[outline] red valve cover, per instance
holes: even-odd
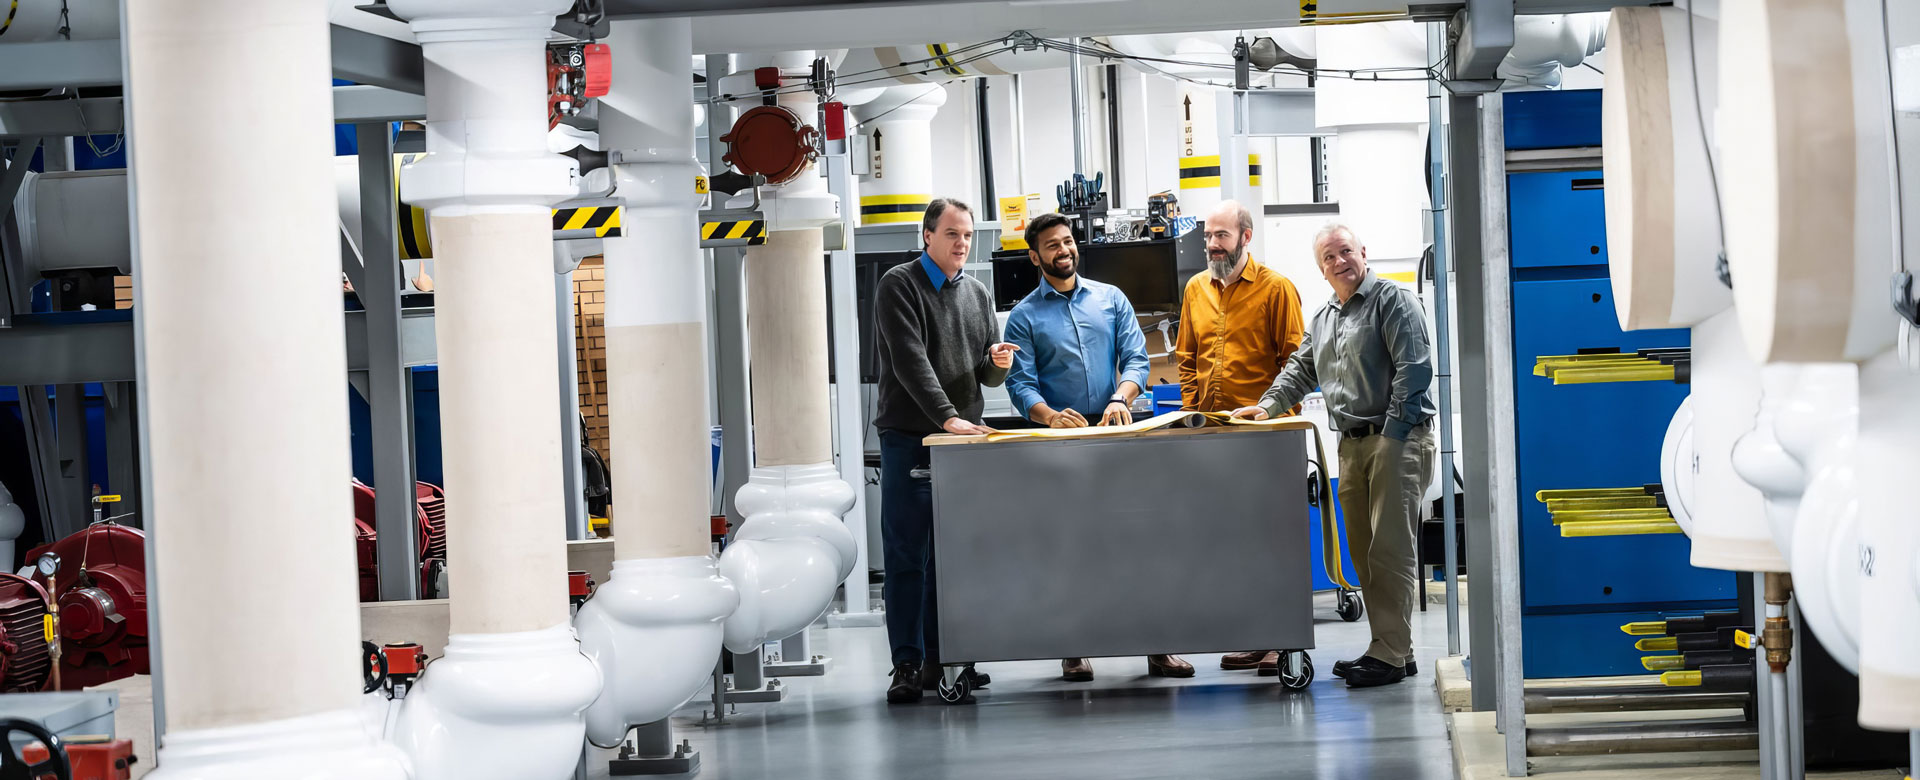
[[[739,117],[728,134],[720,137],[729,147],[722,159],[745,175],[764,175],[769,183],[780,184],[796,178],[814,158],[813,138],[817,133],[815,129],[805,124],[790,110],[777,106],[759,106],[749,110]]]

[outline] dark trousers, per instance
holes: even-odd
[[[937,616],[935,605],[931,489],[930,478],[924,475],[929,467],[929,448],[922,444],[923,435],[888,429],[879,430],[881,466],[881,522],[884,547],[885,576],[883,590],[887,628],[893,663],[920,662],[939,658]],[[914,470],[920,470],[923,476],[914,476]]]

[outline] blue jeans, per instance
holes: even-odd
[[[913,476],[912,470],[929,468],[929,448],[922,444],[923,435],[888,429],[879,430],[881,466],[881,515],[885,574],[883,594],[889,642],[894,664],[938,659],[938,635],[932,548],[932,511],[930,478]]]

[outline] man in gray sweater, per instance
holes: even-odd
[[[878,364],[878,427],[881,459],[881,507],[885,573],[883,595],[894,668],[887,698],[891,704],[919,701],[924,683],[938,674],[938,639],[933,588],[932,515],[928,449],[921,440],[934,433],[975,434],[991,431],[981,424],[984,400],[980,385],[999,386],[1006,378],[1016,346],[1001,342],[991,293],[983,283],[962,273],[974,231],[972,209],[957,200],[941,198],[929,202],[922,224],[926,250],[918,259],[887,270],[876,287],[874,310]],[[974,688],[984,687],[989,680],[968,668]]]

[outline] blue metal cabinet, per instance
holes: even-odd
[[[1596,265],[1605,266],[1607,262],[1602,173],[1598,170],[1587,171],[1516,173],[1508,176],[1512,262],[1515,268],[1536,268]]]

